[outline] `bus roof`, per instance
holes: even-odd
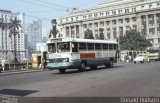
[[[55,39],[51,39],[46,43],[50,44],[48,43],[61,42],[75,42],[88,43],[101,43],[104,44],[102,43],[115,44],[119,44],[115,41],[111,40],[100,40],[90,39],[86,39],[72,38],[53,38]]]

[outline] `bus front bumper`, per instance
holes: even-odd
[[[73,69],[81,64],[73,62],[64,62],[62,63],[48,63],[46,67],[46,68],[50,70],[59,69]]]

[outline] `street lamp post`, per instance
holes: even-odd
[[[27,60],[27,65],[26,69],[28,70],[28,50],[26,48],[25,52],[26,50]]]
[[[43,44],[39,45],[39,50],[41,54],[41,71],[43,68],[43,54],[42,49],[43,45],[41,45]]]

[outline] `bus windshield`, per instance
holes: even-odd
[[[50,43],[52,44],[48,44],[48,52],[53,53],[57,52],[56,51],[55,43]]]
[[[57,52],[59,53],[66,52],[70,52],[70,43],[68,42],[61,42],[57,43]]]

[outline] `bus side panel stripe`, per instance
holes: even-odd
[[[82,59],[93,58],[97,57],[95,55],[95,53],[81,53],[80,55],[80,59]]]

